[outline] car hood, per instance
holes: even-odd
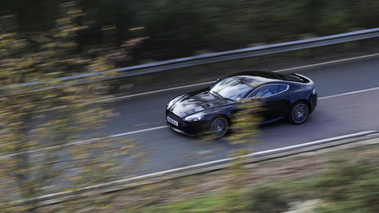
[[[183,118],[183,117],[206,110],[222,107],[229,104],[234,103],[231,101],[229,101],[219,96],[208,91],[202,91],[197,93],[187,94],[185,95],[172,105],[169,109],[172,112],[178,116]]]

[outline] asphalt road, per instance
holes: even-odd
[[[261,151],[323,139],[369,130],[379,130],[379,56],[371,57],[290,70],[284,72],[296,72],[310,77],[315,83],[319,98],[318,106],[310,116],[307,122],[301,125],[292,125],[284,121],[262,126],[262,135],[258,137],[260,143],[253,146],[254,151]],[[104,131],[106,135],[120,134],[126,137],[135,139],[147,149],[152,150],[148,157],[149,161],[141,167],[138,173],[143,174],[160,171],[203,162],[225,158],[234,147],[224,140],[204,141],[194,137],[185,136],[177,133],[165,126],[165,107],[169,100],[181,93],[200,88],[200,86],[180,89],[126,98],[111,104],[120,115],[112,120]]]

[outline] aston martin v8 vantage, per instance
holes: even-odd
[[[218,80],[213,84],[205,88],[179,95],[170,101],[166,107],[166,121],[168,125],[178,132],[193,135],[206,131],[216,138],[220,138],[226,134],[233,120],[233,116],[236,111],[237,106],[247,100],[259,100],[263,105],[261,114],[264,120],[262,123],[273,122],[281,119],[285,119],[294,124],[303,124],[314,110],[317,104],[317,94],[314,82],[307,77],[296,73],[290,74],[284,74],[272,72],[258,71],[251,71],[234,74]]]

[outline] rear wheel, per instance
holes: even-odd
[[[296,102],[291,109],[289,116],[289,119],[291,123],[296,124],[301,124],[305,122],[308,119],[309,115],[309,108],[308,104],[303,101],[299,101],[301,102]]]
[[[217,117],[211,121],[210,126],[210,132],[212,136],[218,138],[222,137],[227,133],[229,126],[228,121],[223,117]]]

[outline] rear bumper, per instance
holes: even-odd
[[[310,113],[313,112],[317,105],[317,92],[316,94],[312,94],[309,99],[309,102],[311,106]]]

